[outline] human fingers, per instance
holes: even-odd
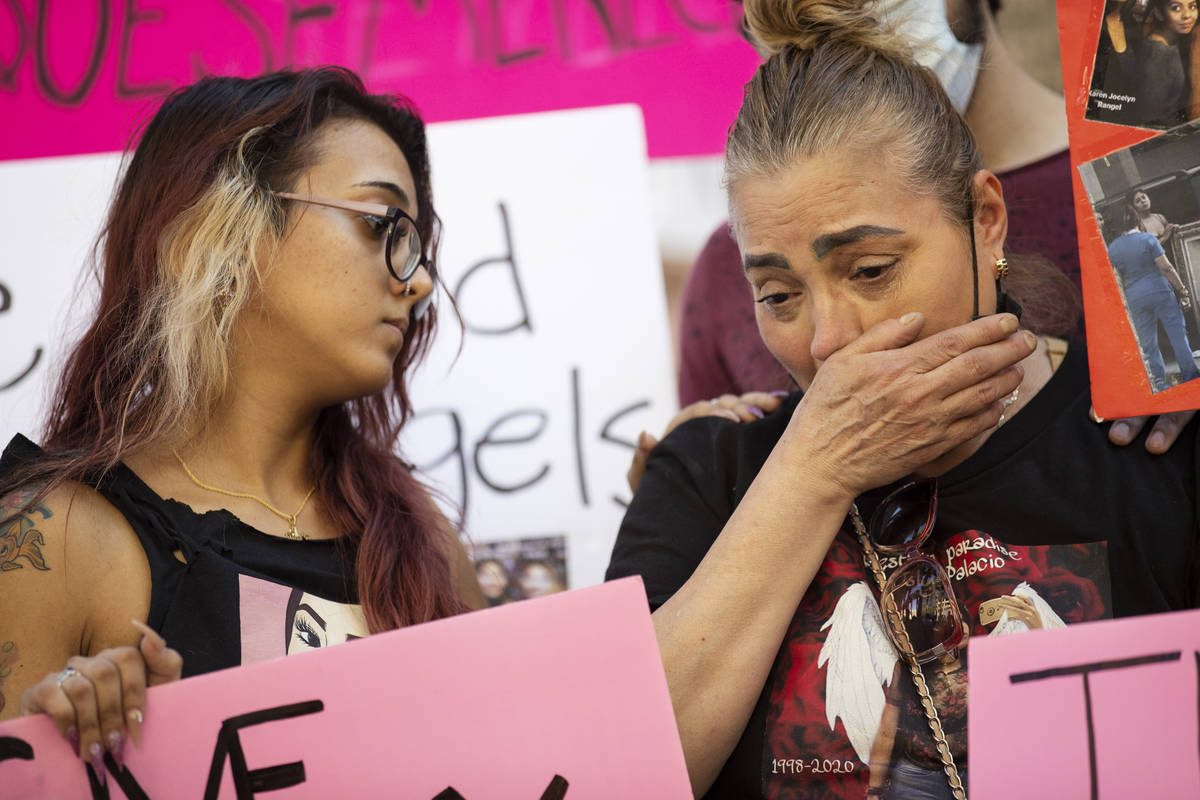
[[[47,714],[78,756],[81,755],[78,727],[75,708],[61,687],[61,683],[75,674],[73,668],[57,673],[51,673],[38,683],[23,691],[19,703],[19,715],[24,716],[42,713]]]
[[[722,395],[721,397],[710,400],[696,402],[682,409],[671,419],[663,433],[663,438],[686,420],[707,416],[719,416],[735,421],[741,421],[740,416],[728,406],[736,404],[737,397],[733,395]]]
[[[1187,425],[1196,414],[1196,410],[1188,410],[1159,415],[1146,441],[1145,449],[1154,454],[1162,454],[1168,451],[1174,444],[1183,428]]]
[[[1151,416],[1147,415],[1114,420],[1109,429],[1108,438],[1114,444],[1120,446],[1129,445],[1140,433]],[[1104,421],[1097,418],[1093,417],[1099,421]]]
[[[1019,329],[1019,321],[1015,315],[1006,313],[982,317],[967,323],[949,328],[929,336],[914,344],[910,349],[918,359],[917,365],[927,371],[933,370],[953,360],[982,348],[1009,340]]]
[[[838,355],[850,355],[892,350],[906,346],[916,341],[924,327],[925,319],[924,315],[918,312],[910,312],[897,319],[889,319],[878,322],[855,339],[838,350]]]
[[[769,392],[754,391],[745,393],[740,396],[741,401],[745,404],[756,407],[766,413],[772,412],[780,406],[789,393],[785,391]]]
[[[138,685],[144,694],[145,670],[140,653],[133,647],[111,648],[91,657],[75,656],[67,664],[77,670],[78,675],[62,683],[67,695],[75,706],[79,726],[81,750],[99,776],[104,770],[103,759],[104,751],[110,753],[118,764],[122,763],[125,735],[124,696],[127,684]]]
[[[161,635],[144,623],[135,619],[130,621],[143,635],[138,648],[145,662],[147,675],[147,686],[154,686],[181,679],[183,660],[177,651],[169,647]]]
[[[1008,368],[1000,373],[968,386],[946,397],[940,412],[946,417],[951,419],[966,416],[972,416],[981,411],[999,406],[1003,415],[1007,410],[1007,402],[1023,379],[1024,369],[1018,364]]]
[[[646,463],[649,453],[657,443],[656,439],[648,433],[644,431],[639,434],[636,449],[626,476],[628,484],[632,492],[636,493],[637,488],[645,471]]]
[[[1018,364],[1036,350],[1038,342],[1037,336],[1023,329],[995,342],[974,347],[951,358],[926,374],[933,382],[929,390],[946,397],[987,380]]]

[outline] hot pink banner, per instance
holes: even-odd
[[[119,150],[167,92],[207,74],[252,75],[287,66],[341,64],[359,72],[373,91],[401,93],[413,99],[429,122],[628,102],[637,102],[645,113],[650,157],[719,153],[758,57],[737,32],[741,6],[727,0],[221,0],[168,3],[163,0],[73,0],[10,0],[0,6],[0,160]]]
[[[1100,799],[1200,797],[1200,720],[1197,689],[1200,682],[1200,610],[1073,625],[1066,628],[991,638],[972,637],[969,650],[969,796],[974,800],[1008,800],[1014,798]]]
[[[221,798],[267,796],[274,798],[402,797],[423,800],[543,799],[688,798],[692,796],[642,583],[633,578],[457,617],[315,651],[196,677],[149,690],[141,749],[128,748],[123,769],[110,759],[106,794],[44,715],[0,724],[0,793],[6,800],[116,798]]]

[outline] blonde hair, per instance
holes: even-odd
[[[933,73],[915,62],[910,43],[872,18],[873,0],[746,0],[744,7],[748,31],[767,58],[746,87],[742,108],[728,134],[724,180],[732,198],[735,186],[745,177],[772,177],[799,160],[838,149],[856,152],[883,152],[893,173],[915,194],[936,197],[951,217],[965,221],[972,176],[981,167],[978,151],[970,131],[945,94]],[[736,230],[736,209],[731,209]]]
[[[230,340],[237,316],[261,278],[260,256],[272,253],[283,230],[286,217],[278,200],[263,188],[246,156],[247,144],[263,132],[259,127],[245,133],[209,185],[191,205],[165,226],[157,244],[158,274],[127,345],[138,349],[142,374],[133,387],[154,386],[159,390],[145,399],[159,408],[143,417],[159,428],[151,438],[177,442],[195,421],[208,418],[228,387]],[[137,398],[127,397],[127,408]]]
[[[731,226],[739,237],[741,223],[733,200],[738,183],[747,178],[772,178],[801,159],[817,157],[836,150],[856,154],[883,154],[887,170],[914,196],[936,198],[948,218],[962,226],[967,236],[973,209],[973,177],[983,167],[973,135],[932,72],[915,61],[911,43],[873,17],[875,0],[744,0],[745,18],[750,35],[766,58],[746,87],[743,104],[728,134],[724,178],[730,201]],[[1077,289],[1063,273],[1042,257],[1011,257],[1006,289],[1025,309],[1024,323],[1034,332],[1060,334],[1072,332],[1081,307]]]

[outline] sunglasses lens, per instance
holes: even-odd
[[[900,548],[919,541],[927,534],[935,515],[935,483],[927,480],[905,485],[888,496],[873,514],[869,531],[875,544],[884,548]]]
[[[390,255],[392,266],[397,272],[396,277],[400,280],[409,280],[418,268],[422,255],[422,243],[419,234],[410,220],[401,216],[396,223],[392,234]]]
[[[893,640],[900,650],[919,661],[930,660],[943,651],[948,651],[960,645],[963,634],[960,614],[946,575],[934,562],[923,558],[908,562],[894,573],[887,583],[883,598],[885,617],[892,624]]]

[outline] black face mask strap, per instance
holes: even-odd
[[[971,247],[973,286],[973,302],[972,321],[980,317],[979,309],[978,266],[974,232],[973,197],[968,193],[968,207],[967,222],[970,235]],[[1001,288],[1000,278],[996,277],[995,285],[997,306],[996,313],[1010,313],[1014,315],[1020,320],[1022,313],[1022,307]]]

